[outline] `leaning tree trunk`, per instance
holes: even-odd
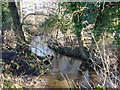
[[[29,48],[28,50],[28,46],[25,45],[27,42],[25,39],[24,33],[22,27],[22,25],[20,21],[20,17],[18,13],[18,10],[16,6],[15,2],[8,2],[10,11],[11,12],[11,16],[13,20],[13,30],[15,34],[17,41],[16,51],[17,50],[19,52],[23,51],[25,53],[30,53]]]
[[[85,61],[89,61],[89,58],[91,58],[95,61],[97,61],[98,58],[93,55],[92,52],[90,55],[90,52],[84,47],[80,44],[78,48],[78,46],[74,47],[64,46],[57,40],[52,39],[54,40],[49,40],[48,43],[48,47],[58,53],[64,55],[71,57],[79,58]],[[79,43],[81,42],[79,41],[78,41]],[[91,57],[92,54],[93,57]]]

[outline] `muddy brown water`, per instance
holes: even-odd
[[[39,87],[52,88],[69,88],[74,86],[72,85],[78,84],[82,84],[86,87],[90,87],[89,86],[88,82],[92,79],[97,79],[97,78],[95,73],[93,72],[89,72],[89,70],[88,69],[84,70],[82,74],[80,73],[79,68],[82,62],[82,60],[74,58],[72,58],[58,54],[57,54],[46,46],[48,45],[46,43],[45,45],[43,41],[47,40],[43,37],[45,36],[37,36],[31,43],[31,51],[39,56],[46,56],[41,52],[44,52],[46,54],[54,54],[55,56],[53,60],[52,59],[51,64],[52,68],[46,72],[46,74],[39,77],[39,79],[43,81],[44,83],[45,84],[41,83],[44,85],[35,84],[35,87]],[[94,82],[99,81],[97,80]]]

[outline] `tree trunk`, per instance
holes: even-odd
[[[20,18],[18,12],[18,10],[15,4],[15,2],[8,2],[10,11],[11,12],[11,16],[13,20],[13,27],[14,25],[13,30],[16,36],[17,42],[17,49],[16,47],[17,51],[21,51],[22,45],[19,44],[22,44],[22,42],[28,43],[27,42],[25,39],[24,33],[22,29],[22,26],[20,22]]]

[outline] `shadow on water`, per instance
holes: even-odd
[[[37,36],[31,43],[31,51],[39,56],[46,56],[43,53],[43,52],[48,55],[49,54],[54,54],[55,58],[51,61],[52,69],[48,70],[48,72],[46,74],[41,76],[40,79],[42,79],[46,83],[45,87],[48,88],[66,88],[73,87],[71,86],[78,82],[83,84],[85,85],[83,86],[89,87],[88,82],[90,78],[89,79],[90,75],[89,77],[89,72],[86,68],[85,72],[84,70],[82,75],[78,70],[79,68],[82,63],[82,61],[78,59],[72,58],[58,54],[55,53],[55,52],[48,48],[47,44],[43,44],[44,42],[42,41],[46,41],[46,38],[43,36]],[[93,75],[95,75],[94,73]],[[36,87],[38,87],[37,85]]]

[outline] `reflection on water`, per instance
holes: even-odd
[[[59,55],[58,57],[57,55],[55,59],[54,57],[54,60],[52,62],[53,69],[51,71],[55,73],[60,72],[58,73],[68,74],[72,74],[77,75],[79,66],[80,66],[81,62],[81,60],[75,59],[65,56]]]
[[[81,63],[81,61],[76,59],[68,58],[70,57],[56,55],[56,59],[55,57],[54,60],[50,63],[52,63],[53,68],[49,70],[46,74],[40,77],[40,79],[44,80],[46,82],[46,86],[44,87],[49,88],[68,88],[70,87],[68,83],[68,82],[72,84],[71,82],[72,80],[76,81],[77,79],[77,81],[81,79],[82,76],[80,74],[78,70],[79,66]],[[67,78],[63,76],[64,75],[68,76],[67,77]],[[68,77],[69,81],[66,81],[66,80]]]
[[[31,48],[32,46],[31,50],[32,52],[39,56],[40,56],[44,57],[45,55],[46,53],[46,55],[51,54],[54,52],[50,49],[48,47],[46,43],[44,43],[46,40],[45,36],[36,36],[35,38],[31,43]],[[44,42],[43,43],[43,41],[44,41]],[[45,53],[45,54],[44,55],[44,53]]]
[[[69,82],[73,81],[75,82],[80,81],[78,82],[85,84],[83,85],[88,86],[88,84],[87,84],[89,80],[89,72],[87,69],[84,73],[83,71],[84,75],[80,74],[80,71],[79,73],[78,69],[80,66],[82,62],[80,59],[71,58],[69,57],[58,54],[55,54],[55,56],[53,60],[51,61],[52,65],[53,68],[49,70],[46,74],[40,77],[40,79],[44,80],[46,82],[46,86],[44,87],[59,88],[66,88],[71,87],[68,84],[67,78],[68,80],[69,78]],[[53,54],[53,51],[52,50],[48,48],[47,44],[43,44],[42,41],[47,39],[44,38],[46,37],[42,37],[38,36],[31,42],[31,45],[34,47],[31,47],[31,51],[36,54],[40,56],[46,56],[41,52],[44,52],[46,54]],[[68,77],[64,77],[64,75],[66,76]]]

